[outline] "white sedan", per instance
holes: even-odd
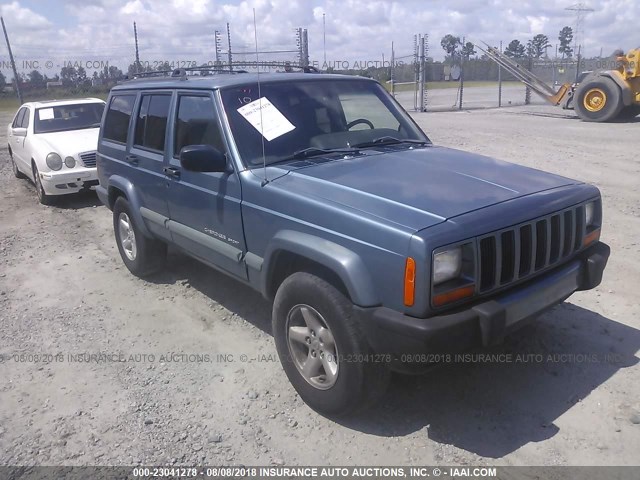
[[[8,150],[12,161],[14,174],[18,178],[28,177],[34,182],[39,200],[42,204],[51,204],[55,196],[74,193],[98,184],[96,168],[96,151],[100,123],[105,104],[102,100],[93,98],[58,101],[29,102],[21,106],[7,130]]]

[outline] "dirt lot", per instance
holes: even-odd
[[[251,290],[182,256],[171,255],[167,271],[146,282],[134,277],[123,267],[113,239],[110,213],[91,193],[66,199],[54,207],[39,206],[31,183],[13,178],[5,149],[0,158],[0,355],[0,465],[260,464],[389,464],[636,465],[640,456],[640,373],[636,356],[640,346],[638,286],[640,282],[640,162],[637,151],[640,122],[603,125],[582,123],[560,109],[536,106],[483,111],[419,114],[415,116],[436,143],[485,154],[593,182],[603,191],[605,223],[603,237],[613,251],[603,284],[594,291],[578,293],[491,352],[520,354],[527,362],[447,364],[422,377],[395,377],[383,403],[372,411],[338,423],[315,414],[298,399],[278,363],[270,331],[270,305]],[[0,114],[0,145],[4,145],[10,111]],[[59,355],[59,361],[45,362],[33,355]]]

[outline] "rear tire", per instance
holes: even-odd
[[[335,416],[348,414],[371,405],[385,394],[390,375],[389,363],[374,355],[353,315],[353,306],[349,299],[332,285],[310,273],[298,272],[286,278],[277,291],[273,307],[273,333],[280,361],[291,383],[302,399],[312,408],[322,414]]]
[[[166,244],[158,240],[146,237],[136,223],[128,201],[123,197],[118,197],[113,207],[113,221],[115,238],[120,254],[125,265],[132,274],[140,277],[144,277],[155,273],[163,268],[166,262],[167,248]]]
[[[19,179],[23,179],[27,178],[18,168],[13,156],[12,150],[9,148],[8,150],[12,165],[13,175],[14,173],[15,178]]]
[[[606,77],[598,77],[578,86],[574,100],[574,107],[576,112],[581,119],[588,122],[607,122],[617,118],[623,107],[621,91],[614,81]]]

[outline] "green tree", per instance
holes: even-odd
[[[3,91],[6,86],[6,79],[3,73],[1,71],[0,74],[0,93]]]
[[[559,38],[560,45],[558,50],[562,55],[562,59],[567,58],[572,58],[573,49],[570,45],[573,40],[573,31],[571,27],[565,25],[559,33]]]
[[[91,84],[87,77],[86,70],[81,66],[80,65],[77,69],[77,84],[78,86],[87,87]]]
[[[46,85],[46,79],[39,71],[35,70],[32,70],[28,75],[30,85],[34,87],[35,88],[44,88]]]
[[[462,57],[466,60],[468,60],[471,56],[476,55],[475,45],[471,42],[466,42],[466,43],[461,49],[461,53]]]
[[[547,48],[551,47],[549,40],[547,36],[542,34],[538,34],[529,41],[527,45],[527,55],[533,57],[534,59],[538,59],[544,56]]]
[[[523,58],[525,55],[525,46],[518,40],[514,39],[508,45],[504,52],[505,55],[511,58]]]
[[[69,87],[76,86],[78,81],[78,73],[74,66],[68,66],[62,68],[60,72],[60,77],[63,87]]]
[[[453,59],[456,57],[458,50],[462,43],[459,37],[454,36],[450,34],[446,34],[441,40],[441,45],[443,49],[446,53],[449,58]]]

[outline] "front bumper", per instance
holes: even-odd
[[[356,307],[356,313],[375,353],[392,354],[397,360],[407,354],[424,353],[446,354],[458,352],[481,346],[488,346],[501,343],[505,335],[519,327],[549,308],[563,301],[576,291],[591,289],[599,285],[610,253],[609,245],[599,242],[583,252],[580,256],[548,273],[509,290],[452,313],[426,318],[414,318],[384,307],[364,308]]]
[[[74,193],[87,188],[98,184],[97,172],[96,168],[89,168],[77,167],[71,170],[52,171],[40,173],[40,177],[43,188],[47,195],[60,195]]]

